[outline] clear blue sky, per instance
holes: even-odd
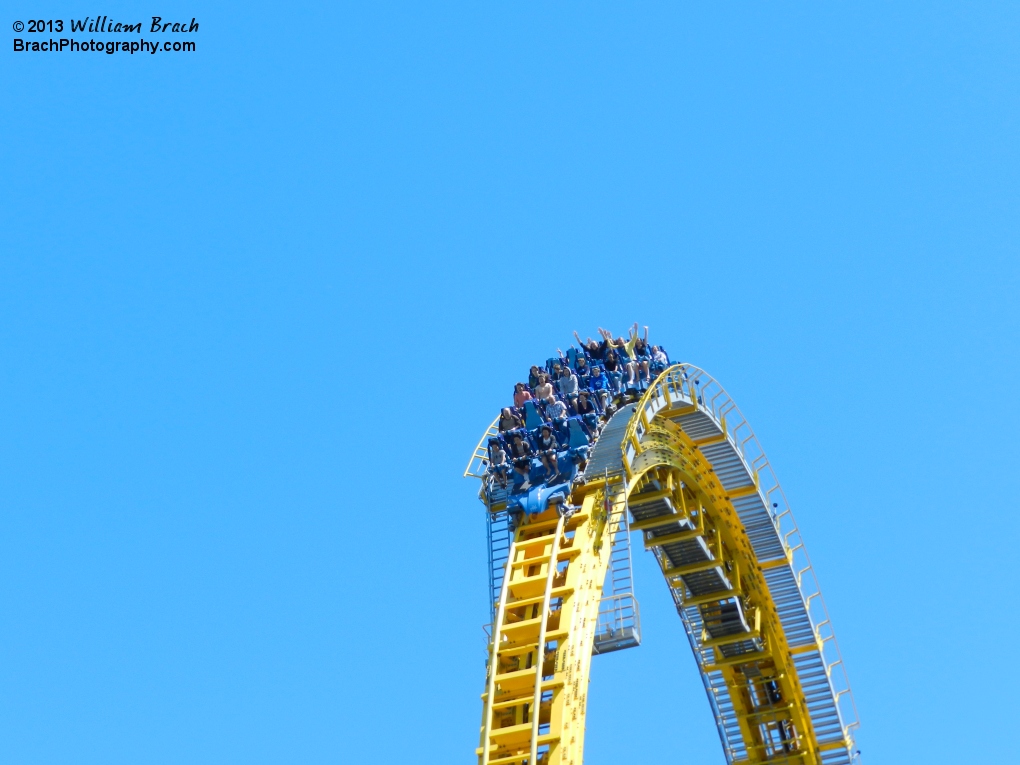
[[[798,517],[837,628],[860,711],[866,764],[1006,762],[1014,759],[1019,672],[1010,647],[1020,625],[1014,577],[1018,535],[1018,116],[1020,10],[1015,3],[548,4],[224,3],[206,7],[176,3],[6,5],[0,137],[0,761],[12,763],[471,763],[477,740],[486,617],[484,522],[472,482],[460,477],[471,448],[528,365],[595,327],[646,323],[676,358],[703,366],[726,386],[755,426]],[[647,557],[636,570],[647,638],[640,649],[595,659],[586,762],[722,763],[722,754],[680,625]],[[14,19],[78,17],[99,12],[120,20],[198,17],[195,54],[13,54]]]

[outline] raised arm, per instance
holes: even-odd
[[[636,321],[630,330],[629,337],[625,344],[626,353],[633,361],[634,357],[634,348],[638,339],[638,325]]]

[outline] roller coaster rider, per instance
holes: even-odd
[[[559,471],[557,455],[559,444],[549,425],[543,425],[537,439],[540,458],[547,471],[547,482],[550,484],[557,483],[555,479],[559,477]]]
[[[519,409],[524,406],[525,402],[532,399],[532,395],[530,391],[528,391],[523,383],[517,383],[515,387],[514,400],[514,406]]]
[[[489,444],[489,451],[491,470],[496,481],[501,487],[505,489],[507,485],[508,473],[509,466],[506,453],[498,439],[490,439]]]
[[[498,424],[498,429],[500,433],[506,433],[522,427],[523,423],[521,419],[508,408],[502,408]]]

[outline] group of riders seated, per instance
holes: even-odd
[[[548,359],[544,367],[532,366],[526,383],[520,381],[514,386],[513,405],[502,409],[498,421],[499,435],[488,440],[489,487],[511,488],[511,494],[520,494],[536,486],[569,483],[575,478],[587,459],[589,443],[594,442],[602,428],[621,406],[639,399],[642,391],[671,363],[662,346],[649,346],[647,325],[641,337],[635,322],[626,340],[599,327],[600,341],[582,339],[574,332],[579,347],[571,346],[565,354],[557,348],[557,357]]]

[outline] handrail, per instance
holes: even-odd
[[[489,676],[487,680],[487,689],[482,744],[482,765],[488,765],[490,757],[490,741],[492,717],[495,694],[496,675],[498,671],[498,663],[499,647],[505,611],[506,596],[509,586],[510,575],[508,570],[502,583],[499,604],[493,626],[493,637],[489,665]],[[511,558],[514,552],[514,545],[511,544],[510,552]]]
[[[482,466],[487,464],[488,458],[487,442],[491,438],[498,436],[499,432],[498,427],[498,423],[499,417],[497,416],[490,425],[483,435],[475,449],[464,472],[464,477],[471,477],[484,478],[486,474],[486,469]]]

